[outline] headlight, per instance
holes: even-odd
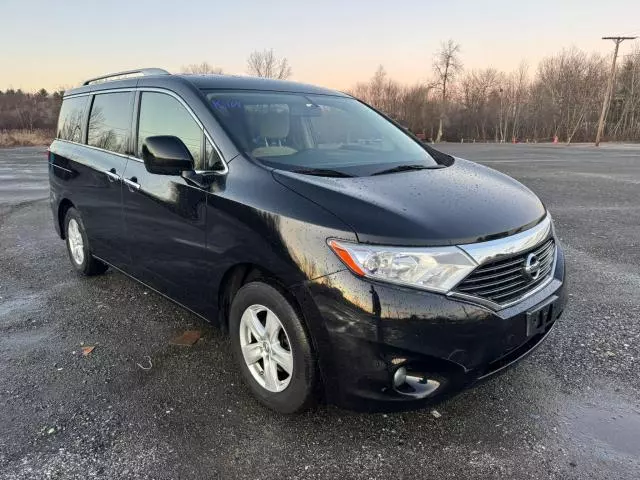
[[[411,286],[418,288],[445,293],[449,291],[479,265],[460,249],[454,246],[448,247],[418,248],[389,247],[372,245],[356,244],[330,239],[328,243],[330,247],[352,272],[359,276],[366,277],[382,281]]]
[[[552,235],[554,238],[556,237],[555,224],[553,219],[549,210],[547,208],[547,217],[549,218],[551,226]]]

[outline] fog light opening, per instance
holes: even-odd
[[[423,373],[408,371],[404,366],[397,369],[393,376],[393,386],[395,391],[402,394],[416,398],[425,398],[434,394],[441,386],[441,381],[429,378]]]

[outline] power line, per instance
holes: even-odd
[[[623,34],[621,34],[627,36],[630,35],[634,35],[638,33],[640,33],[640,28],[636,29],[626,32]]]
[[[619,47],[622,42],[626,40],[634,40],[639,37],[621,36],[610,36],[601,38],[604,40],[610,40],[614,41],[615,45],[610,74],[608,81],[606,93],[603,101],[603,105],[599,121],[597,133],[595,141],[595,146],[599,146],[604,127],[604,123],[609,107],[612,94],[615,75],[616,63]]]

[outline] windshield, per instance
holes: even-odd
[[[319,175],[336,176],[365,176],[392,170],[435,168],[440,166],[429,154],[424,147],[382,116],[367,106],[352,98],[334,96],[273,92],[235,91],[206,91],[205,94],[217,118],[241,149],[253,157],[274,168]]]

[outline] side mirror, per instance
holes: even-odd
[[[194,162],[190,152],[183,142],[178,137],[172,136],[151,136],[146,138],[142,146],[142,156],[146,169],[151,173],[165,175],[179,175],[185,171],[190,171],[194,169]]]

